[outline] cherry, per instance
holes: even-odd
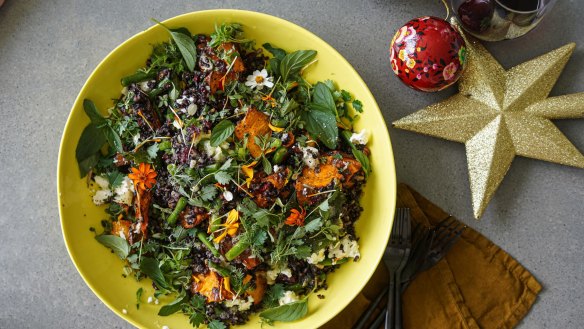
[[[494,12],[495,6],[493,0],[465,0],[458,8],[458,16],[465,27],[469,30],[475,32],[484,32],[489,26]]]

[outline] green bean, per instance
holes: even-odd
[[[181,197],[178,201],[173,211],[169,216],[167,219],[167,221],[169,225],[173,225],[175,224],[177,220],[179,215],[186,206],[187,204],[187,200],[185,197]]]
[[[209,267],[213,269],[219,273],[219,274],[225,278],[225,277],[229,277],[231,276],[231,272],[226,268],[223,267],[218,264],[209,261],[208,263]]]
[[[121,83],[123,86],[127,86],[133,83],[142,82],[140,81],[150,80],[156,77],[157,76],[156,72],[152,71],[147,73],[140,71],[139,71],[134,74],[124,77],[121,79]]]
[[[271,120],[271,124],[276,127],[281,128],[287,127],[286,126],[288,122],[284,119],[278,119],[274,118]]]
[[[219,257],[221,256],[219,252],[214,246],[208,239],[208,236],[202,231],[197,234],[197,238],[210,250],[215,257]]]
[[[212,233],[219,229],[221,224],[221,220],[220,217],[219,217],[212,213],[209,225],[209,232]]]
[[[233,260],[249,247],[249,243],[247,241],[241,240],[240,239],[225,255],[226,259],[229,261]]]
[[[280,164],[284,159],[287,154],[287,149],[284,147],[279,147],[274,153],[272,161],[275,164]]]
[[[281,139],[275,139],[271,142],[270,147],[277,148],[281,147],[282,143]]]
[[[326,266],[339,265],[345,263],[349,260],[349,258],[345,258],[337,260],[333,265],[333,260],[328,258],[319,263],[319,265]]]

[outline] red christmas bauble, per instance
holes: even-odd
[[[451,24],[440,18],[426,16],[411,20],[399,29],[395,35],[390,45],[390,54],[391,68],[403,83],[417,90],[431,92],[442,90],[455,83],[461,75],[465,64],[466,49],[464,40],[456,29]]]

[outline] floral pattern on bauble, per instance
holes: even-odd
[[[451,24],[439,18],[426,16],[411,20],[399,29],[393,37],[390,47],[390,61],[392,70],[400,79],[403,83],[416,90],[433,92],[445,89],[455,83],[462,74],[466,60],[466,49],[464,40],[456,29]]]

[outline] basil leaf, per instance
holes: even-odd
[[[176,28],[170,29],[172,32],[181,33],[189,37],[191,37],[191,33],[190,32],[187,28],[183,27],[178,27],[180,28]]]
[[[303,112],[303,119],[306,125],[308,132],[317,138],[330,149],[337,149],[338,131],[336,118],[334,114],[321,106],[312,104],[310,110]]]
[[[101,128],[101,129],[108,143],[115,151],[119,152],[123,152],[123,145],[121,140],[119,136],[111,126],[107,125]]]
[[[217,124],[212,130],[210,141],[211,146],[215,147],[219,146],[219,145],[233,134],[235,127],[233,123],[229,120],[223,120]]]
[[[270,321],[276,321],[289,322],[297,320],[303,317],[307,314],[308,310],[308,298],[306,297],[300,301],[295,302],[288,304],[282,305],[274,308],[268,309],[260,313],[260,318]]]
[[[351,147],[353,155],[361,164],[366,176],[366,178],[371,171],[371,170],[369,158],[361,151],[350,141],[351,134],[348,130],[343,130],[341,134],[341,135],[348,145]]]
[[[267,69],[273,74],[278,74],[279,72],[280,62],[281,61],[276,58],[271,58],[268,60]]]
[[[173,32],[169,30],[169,32],[177,45],[185,61],[189,71],[194,71],[196,60],[197,53],[196,52],[196,47],[194,42],[191,37],[185,35],[185,34],[178,32]]]
[[[159,316],[167,316],[177,312],[181,310],[184,303],[186,303],[189,299],[187,295],[183,295],[179,295],[177,299],[176,299],[172,302],[160,308],[159,312],[158,313]]]
[[[96,165],[100,157],[99,155],[99,151],[106,142],[105,137],[101,131],[96,125],[91,123],[83,131],[76,147],[76,155],[81,177],[86,176],[89,171]]]
[[[318,105],[319,105],[336,114],[336,105],[332,95],[331,91],[325,83],[319,82],[315,85],[312,97],[312,103]]]
[[[367,178],[370,171],[371,171],[370,164],[368,157],[361,151],[354,147],[353,146],[352,151],[352,152],[355,158],[360,162],[363,169],[365,173],[365,175]]]
[[[80,171],[80,177],[82,178],[86,176],[92,168],[94,168],[98,163],[100,159],[101,158],[99,153],[96,153],[78,162],[78,166]]]
[[[191,38],[190,33],[187,29],[182,28],[176,29],[170,29],[160,22],[156,20],[152,19],[152,20],[166,29],[169,33],[176,44],[186,64],[189,71],[194,71],[197,56],[196,49],[195,41]]]
[[[317,52],[313,50],[299,50],[292,53],[288,54],[281,60],[280,66],[280,73],[283,80],[285,83],[289,77],[293,76],[299,73],[301,69],[313,60],[316,56]]]
[[[264,43],[262,46],[273,55],[275,59],[281,60],[287,55],[286,51],[280,48],[273,47],[270,43]]]
[[[130,251],[130,247],[127,241],[119,236],[111,235],[100,235],[95,237],[98,242],[109,248],[115,252],[121,259],[126,259]]]
[[[262,156],[262,164],[264,172],[269,175],[270,174],[272,173],[272,166],[269,160],[264,156]]]
[[[84,99],[83,103],[83,107],[85,112],[90,119],[92,123],[99,127],[104,124],[106,124],[106,121],[104,117],[100,114],[95,105],[92,101],[88,99]]]
[[[145,274],[154,281],[157,287],[163,289],[170,290],[170,287],[165,278],[162,272],[159,267],[159,263],[156,259],[144,257],[140,264],[140,271]]]

